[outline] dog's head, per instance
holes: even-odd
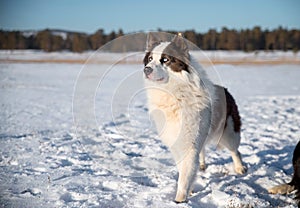
[[[144,72],[145,78],[153,82],[160,83],[168,83],[170,77],[173,76],[180,77],[184,73],[189,73],[189,63],[190,57],[187,45],[185,41],[180,35],[176,35],[171,42],[165,42],[161,40],[157,35],[150,33],[149,32],[147,42],[147,47],[146,54],[144,58]]]

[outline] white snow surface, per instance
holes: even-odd
[[[175,208],[184,207],[296,207],[292,194],[285,196],[268,194],[267,189],[280,183],[289,182],[293,171],[291,162],[293,150],[300,137],[300,65],[254,65],[245,66],[219,65],[206,69],[214,80],[217,71],[221,82],[234,96],[239,106],[243,124],[240,151],[248,171],[246,175],[235,175],[229,153],[225,150],[219,150],[212,146],[207,149],[207,170],[198,172],[194,192],[187,203],[177,204],[173,202],[178,174],[170,153],[159,139],[148,115],[145,95],[143,90],[142,73],[143,66],[138,64],[92,65],[45,63],[10,63],[2,62],[0,69],[0,207],[159,207]],[[93,94],[91,105],[85,103],[90,102],[89,91]],[[91,69],[92,74],[82,73]],[[91,119],[89,112],[94,112]],[[29,53],[32,59],[33,53]]]
[[[82,53],[76,53],[68,51],[58,52],[45,52],[38,50],[0,50],[0,61],[21,60],[25,61],[32,60],[62,61],[66,60],[73,61],[79,60],[84,61],[93,55],[96,59],[94,60],[97,62],[115,62],[124,57],[124,53],[99,53],[96,51],[86,51]],[[235,61],[256,61],[260,62],[267,61],[293,61],[299,63],[300,59],[300,52],[296,53],[292,51],[275,51],[271,52],[261,51],[246,52],[238,51],[202,51],[199,50],[190,52],[198,59],[206,61],[208,57],[211,61],[219,61],[221,60],[226,62]],[[144,54],[135,52],[126,53],[127,58],[123,60],[131,63],[133,62],[140,63],[143,58]],[[132,54],[136,54],[133,57]]]

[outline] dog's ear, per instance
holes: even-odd
[[[147,39],[146,52],[149,52],[156,46],[161,42],[161,39],[158,34],[151,32],[149,32],[147,36]]]
[[[177,33],[179,34],[175,35],[172,41],[188,58],[189,52],[188,46],[185,40],[182,35],[182,33]]]

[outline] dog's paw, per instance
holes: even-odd
[[[295,190],[295,187],[288,184],[280,184],[282,185],[278,185],[273,187],[269,189],[268,190],[269,193],[272,194],[287,194]]]
[[[201,171],[205,171],[206,167],[206,165],[204,164],[200,164],[199,170],[200,168]]]
[[[189,196],[193,196],[191,195],[195,194],[194,190],[190,190],[189,192]]]
[[[187,198],[186,194],[180,193],[177,192],[176,197],[174,201],[176,203],[186,203],[187,202]]]
[[[247,168],[243,166],[239,166],[235,168],[235,172],[242,175],[246,173],[247,172]]]
[[[174,202],[177,204],[183,203],[187,203],[189,201],[187,199],[183,201],[177,201],[175,198]]]

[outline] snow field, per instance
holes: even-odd
[[[214,66],[224,84],[233,95],[238,103],[242,118],[242,141],[240,148],[248,173],[241,176],[235,174],[229,153],[225,150],[218,150],[213,146],[208,148],[206,157],[207,169],[203,172],[199,171],[192,196],[187,204],[175,204],[173,200],[176,192],[177,171],[169,151],[160,141],[149,119],[144,92],[136,89],[142,89],[141,74],[142,64],[120,64],[113,67],[107,74],[101,84],[94,88],[94,118],[78,117],[74,125],[73,116],[74,110],[86,107],[85,100],[79,98],[74,106],[74,87],[78,74],[84,65],[78,64],[33,63],[0,63],[0,183],[0,207],[161,207],[297,207],[291,196],[269,195],[266,190],[271,186],[290,181],[292,172],[292,153],[300,134],[300,85],[298,81],[300,77],[299,65],[279,65],[243,66],[221,65]],[[89,92],[89,87],[93,86],[93,76],[82,76],[83,83],[87,83],[82,92]],[[99,67],[99,70],[107,69],[107,65],[88,67]]]

